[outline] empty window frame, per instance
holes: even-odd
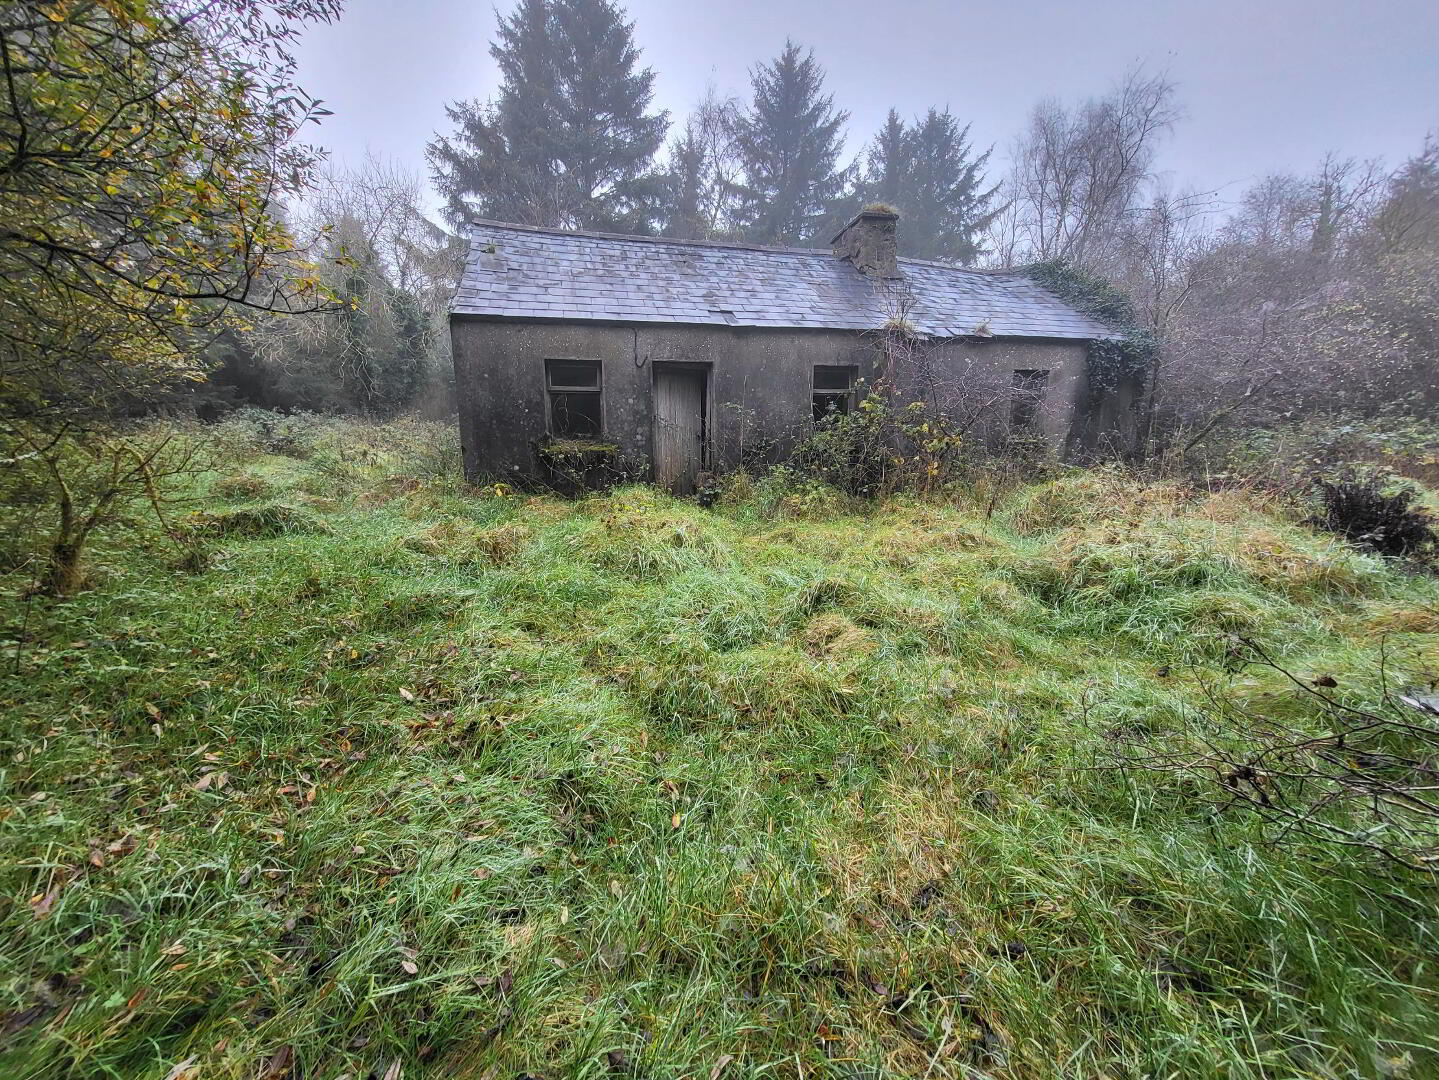
[[[852,366],[830,365],[818,365],[814,367],[813,384],[813,419],[818,422],[832,416],[848,414],[852,408],[857,369]]]
[[[557,438],[594,439],[602,435],[601,365],[599,360],[577,359],[552,359],[546,361],[546,371],[550,433]]]
[[[1033,429],[1042,406],[1049,376],[1049,370],[1020,369],[1013,372],[1011,387],[1011,430],[1015,432],[1025,432]]]

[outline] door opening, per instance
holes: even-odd
[[[686,495],[695,492],[697,475],[705,468],[707,446],[707,369],[699,366],[654,363],[654,474],[656,483],[676,494]]]

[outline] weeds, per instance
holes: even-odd
[[[1320,479],[1314,484],[1323,506],[1314,523],[1368,550],[1391,556],[1423,556],[1433,553],[1439,540],[1433,515],[1415,505],[1419,492],[1411,485],[1393,486],[1391,478],[1380,472],[1358,472],[1350,470],[1332,479]]]
[[[184,1061],[208,1077],[379,1075],[929,1076],[1427,1076],[1439,1068],[1430,898],[1413,883],[1377,883],[1360,862],[1270,845],[1254,820],[1212,814],[1190,784],[1090,769],[1107,747],[1179,730],[1210,684],[1241,665],[1234,636],[1253,636],[1290,670],[1337,678],[1346,704],[1369,710],[1383,697],[1371,674],[1383,640],[1397,684],[1435,660],[1436,584],[1309,532],[1240,494],[1218,498],[1080,477],[952,502],[899,499],[865,505],[805,481],[730,485],[713,512],[635,486],[574,502],[466,489],[451,470],[426,471],[417,436],[327,429],[304,455],[235,452],[216,491],[203,511],[216,521],[265,523],[284,505],[325,528],[215,527],[210,569],[177,577],[132,532],[93,541],[103,584],[60,604],[25,599],[19,574],[5,578],[4,659],[13,676],[0,724],[1,1074],[28,1077],[171,1077]],[[1273,715],[1292,716],[1284,688],[1231,676]],[[343,475],[316,458],[329,439],[356,447]]]

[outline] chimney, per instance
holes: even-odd
[[[897,223],[900,216],[894,209],[883,204],[871,204],[860,211],[832,240],[834,256],[847,260],[868,277],[882,279],[894,279],[902,276],[897,268]]]

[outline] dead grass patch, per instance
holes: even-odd
[[[480,528],[460,518],[447,518],[405,541],[405,547],[413,551],[454,562],[469,562],[480,559],[498,566],[511,561],[534,535],[526,524],[508,523],[485,529]]]
[[[817,658],[826,659],[845,659],[872,653],[876,646],[873,637],[845,616],[834,612],[824,612],[813,617],[805,626],[803,635],[806,651]]]
[[[1410,608],[1392,607],[1379,611],[1368,620],[1365,628],[1374,633],[1394,633],[1439,634],[1439,606],[1423,606]]]

